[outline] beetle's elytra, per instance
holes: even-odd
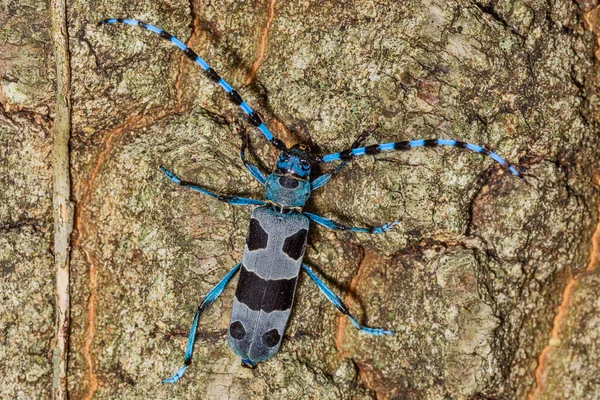
[[[238,284],[233,302],[231,320],[227,339],[230,347],[239,357],[255,362],[263,361],[271,357],[278,351],[290,314],[305,247],[309,225],[308,218],[297,212],[282,214],[268,206],[255,208],[252,213]]]
[[[362,134],[348,150],[315,157],[303,144],[288,148],[279,140],[275,138],[261,119],[229,84],[201,58],[181,41],[160,28],[137,20],[112,18],[101,21],[99,25],[120,23],[140,27],[158,35],[174,44],[203,69],[207,77],[218,85],[226,92],[229,99],[243,110],[251,124],[255,126],[272,145],[281,152],[274,171],[266,177],[259,168],[245,160],[245,142],[240,151],[241,159],[250,174],[265,187],[265,201],[232,196],[218,195],[198,185],[184,181],[161,166],[162,172],[173,182],[232,205],[245,205],[258,206],[252,213],[242,262],[235,266],[204,298],[197,310],[190,330],[184,356],[184,364],[174,375],[162,382],[174,383],[182,376],[191,360],[196,330],[201,312],[216,299],[233,276],[239,271],[240,275],[233,303],[227,340],[230,347],[242,360],[243,365],[251,367],[272,357],[278,350],[290,315],[300,269],[304,270],[330,302],[349,318],[353,325],[362,332],[375,335],[392,335],[392,330],[362,326],[350,313],[346,305],[302,261],[305,249],[310,220],[331,229],[370,233],[383,233],[395,225],[398,221],[371,228],[349,227],[315,214],[304,211],[304,206],[312,191],[326,184],[349,160],[362,155],[374,155],[382,152],[408,150],[417,147],[451,146],[486,155],[506,168],[512,174],[524,180],[519,170],[505,161],[502,157],[480,146],[451,139],[425,139],[377,144],[359,148],[369,132]],[[333,171],[310,181],[312,164],[342,161]]]

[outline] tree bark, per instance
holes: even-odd
[[[69,271],[70,239],[73,228],[73,205],[70,201],[70,195],[71,189],[69,167],[69,143],[71,128],[70,99],[71,83],[66,14],[66,0],[53,0],[51,4],[52,34],[56,64],[56,99],[52,148],[54,235],[54,256],[56,272],[55,327],[55,341],[53,357],[53,398],[57,400],[67,399],[68,394],[67,381],[69,325],[70,321],[70,276]]]
[[[600,67],[595,56],[600,35],[600,8],[596,0],[573,2],[564,0],[372,2],[193,1],[96,3],[79,0],[68,2],[72,85],[71,177],[75,205],[75,237],[71,260],[71,331],[68,378],[70,399],[130,398],[533,399],[592,399],[600,393],[598,328],[599,186]],[[254,370],[245,370],[225,342],[234,284],[201,316],[192,364],[176,386],[159,383],[181,366],[188,328],[202,296],[241,258],[251,209],[227,205],[174,185],[159,172],[159,164],[220,193],[260,198],[265,194],[239,161],[239,122],[250,132],[252,157],[268,171],[278,155],[202,71],[173,46],[149,32],[126,26],[96,26],[97,22],[108,17],[131,17],[160,26],[191,46],[259,112],[275,136],[289,145],[301,140],[323,154],[346,149],[369,124],[378,126],[366,144],[413,139],[450,138],[486,146],[525,170],[527,185],[481,155],[450,148],[423,149],[356,159],[311,198],[306,210],[355,226],[373,226],[401,218],[401,224],[383,235],[350,234],[312,226],[305,258],[345,301],[364,324],[396,330],[393,337],[370,337],[356,332],[307,278],[302,278],[281,352]],[[48,7],[23,0],[18,7],[3,6],[0,48],[0,158],[0,267],[6,310],[0,314],[1,397],[50,397],[52,389],[53,250],[50,127],[58,121]]]

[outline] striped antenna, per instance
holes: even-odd
[[[329,154],[318,158],[318,162],[347,161],[359,156],[366,155],[373,155],[388,151],[402,151],[409,150],[416,147],[429,147],[446,146],[462,148],[476,153],[480,153],[488,156],[498,163],[507,168],[510,173],[524,180],[524,178],[517,168],[510,164],[497,154],[479,146],[465,142],[447,139],[432,139],[422,140],[417,140],[385,143],[356,148],[351,148],[341,152]]]
[[[189,58],[201,67],[208,78],[217,84],[227,93],[229,100],[241,108],[247,115],[250,123],[258,128],[268,141],[280,150],[285,150],[286,146],[279,140],[275,138],[263,122],[258,114],[250,108],[250,107],[241,97],[238,92],[231,87],[225,80],[200,57],[192,50],[176,37],[157,27],[137,20],[117,18],[111,18],[100,21],[97,25],[115,24],[120,23],[133,26],[137,26],[154,33],[167,40],[176,46]]]

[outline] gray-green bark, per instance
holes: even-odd
[[[410,399],[559,398],[593,399],[598,393],[598,270],[591,238],[598,224],[598,139],[600,70],[595,57],[598,1],[550,1],[276,2],[268,25],[270,3],[229,1],[95,2],[80,0],[68,2],[72,84],[71,174],[76,211],[72,260],[71,332],[68,379],[70,398],[406,398]],[[289,143],[298,139],[318,146],[322,153],[344,149],[375,119],[378,129],[368,143],[419,138],[453,138],[485,145],[527,169],[528,186],[482,157],[452,149],[427,149],[355,160],[310,200],[309,210],[353,225],[375,225],[402,217],[402,223],[384,236],[336,233],[317,227],[312,230],[306,256],[366,324],[396,329],[394,338],[374,338],[357,333],[304,277],[301,281],[287,339],[277,356],[252,371],[243,369],[224,341],[233,284],[201,319],[194,360],[183,379],[173,387],[159,384],[180,366],[189,323],[202,296],[241,258],[250,210],[232,207],[174,186],[157,170],[160,164],[219,192],[260,197],[263,192],[241,166],[236,123],[244,117],[200,71],[169,44],[139,28],[95,26],[103,18],[125,16],[142,19],[167,29],[193,47],[259,111],[276,136]],[[55,116],[55,72],[48,4],[25,0],[3,3],[0,14],[0,286],[3,299],[0,317],[0,398],[47,398],[51,395],[54,304],[51,129]],[[244,121],[251,133],[253,154],[272,167],[277,153]],[[264,53],[253,81],[243,88],[262,49]]]
[[[56,100],[52,147],[54,236],[55,284],[56,288],[55,309],[55,331],[53,359],[53,399],[58,400],[68,399],[67,377],[68,369],[68,347],[70,316],[70,270],[69,266],[70,246],[70,240],[73,228],[73,205],[70,201],[71,185],[70,180],[69,145],[71,128],[70,107],[70,99],[71,85],[68,35],[66,16],[66,0],[52,0],[51,5],[52,35],[56,65]]]

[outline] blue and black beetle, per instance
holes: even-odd
[[[120,23],[140,27],[159,35],[174,44],[203,69],[207,77],[221,87],[232,101],[246,113],[251,124],[257,127],[267,140],[281,152],[275,169],[267,178],[260,170],[245,159],[246,141],[240,151],[241,159],[251,175],[265,187],[265,200],[259,200],[215,194],[195,184],[183,181],[162,166],[161,171],[173,182],[232,205],[252,205],[259,206],[252,211],[242,262],[235,266],[204,298],[197,310],[190,330],[184,356],[184,365],[171,377],[162,383],[175,383],[184,373],[191,360],[197,325],[201,312],[216,299],[233,276],[239,271],[240,275],[233,303],[227,341],[234,353],[241,357],[243,366],[253,367],[259,362],[267,360],[278,351],[291,312],[300,270],[304,270],[332,304],[348,317],[356,328],[368,334],[379,335],[394,334],[389,330],[363,326],[350,314],[346,305],[302,261],[305,249],[310,220],[331,229],[371,233],[382,233],[394,226],[398,221],[373,228],[350,227],[302,210],[312,191],[324,185],[352,158],[364,155],[372,155],[387,151],[407,150],[417,147],[451,146],[458,147],[489,156],[495,161],[507,168],[510,173],[523,179],[522,174],[498,155],[477,145],[449,139],[428,139],[385,143],[359,147],[366,136],[367,132],[359,137],[351,148],[344,151],[316,157],[303,144],[288,148],[279,140],[275,138],[257,114],[243,100],[240,95],[201,58],[181,41],[160,28],[137,20],[115,18],[102,20],[99,25]],[[311,181],[310,177],[312,164],[341,161],[336,169]]]

